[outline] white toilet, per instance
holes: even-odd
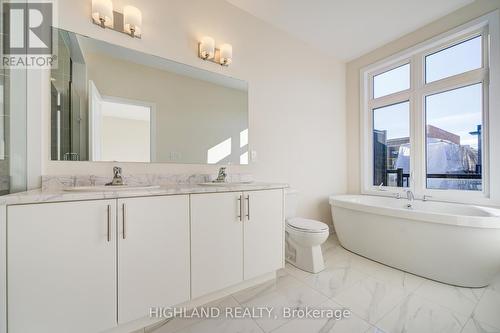
[[[285,229],[286,233],[286,254],[285,252],[286,261],[300,269],[313,273],[321,272],[324,268],[324,263],[321,246],[327,239],[329,235],[329,228],[327,224],[314,220],[296,217],[296,211],[298,200],[298,191],[289,189],[286,193],[285,198],[286,225]]]

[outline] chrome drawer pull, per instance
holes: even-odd
[[[246,216],[248,221],[250,221],[250,196],[248,195],[246,199],[247,201],[247,214]]]
[[[111,234],[110,236],[111,229],[111,205],[108,205],[107,208],[107,242],[110,242],[111,240]]]
[[[125,227],[126,221],[126,205],[124,202],[122,205],[122,238],[125,239],[126,239],[126,231]]]
[[[237,217],[241,222],[243,217],[242,212],[242,195],[240,195],[238,199],[239,207],[239,215]]]

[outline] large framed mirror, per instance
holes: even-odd
[[[57,160],[213,164],[248,164],[248,84],[244,81],[193,67],[63,30],[54,28],[54,39],[57,43],[57,66],[51,69],[51,160]]]

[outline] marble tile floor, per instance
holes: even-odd
[[[272,317],[239,319],[233,319],[224,317],[205,319],[184,319],[178,318],[143,329],[136,333],[215,333],[254,332],[293,333],[298,332],[345,333],[454,333],[485,333],[500,332],[500,278],[487,288],[473,289],[455,287],[429,280],[385,266],[354,254],[342,248],[334,235],[323,245],[326,269],[318,274],[311,274],[300,270],[288,264],[279,272],[276,280],[241,291],[208,305],[222,309],[228,307],[257,307],[272,306],[274,310]],[[283,318],[282,307],[300,308],[307,307],[321,309],[348,309],[352,312],[350,318],[338,320],[325,318],[317,319]]]

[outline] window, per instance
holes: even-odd
[[[500,142],[500,116],[488,112],[491,105],[500,108],[500,96],[490,91],[490,87],[499,85],[500,71],[499,19],[496,11],[456,29],[364,69],[361,74],[364,90],[361,96],[363,132],[362,193],[384,194],[411,189],[417,195],[431,195],[437,199],[459,201],[464,200],[482,202],[493,197],[500,202],[500,184],[490,184],[491,179],[499,183],[500,176],[490,178],[489,170],[500,169],[500,159],[493,152],[495,145],[489,147],[489,142]],[[393,189],[389,192],[379,191],[384,188]]]
[[[481,68],[482,64],[482,35],[478,36],[435,53],[428,55],[425,60],[426,74],[426,82],[428,83],[476,69]]]
[[[376,98],[388,95],[405,90],[410,89],[410,64],[406,64],[398,67],[375,76],[374,75],[373,81],[373,85],[374,89],[373,93],[375,99]]]
[[[410,134],[409,109],[409,101],[379,108],[373,110],[373,169],[374,173],[373,177],[374,183],[372,184],[378,186],[380,185],[402,187],[408,187],[409,164],[410,153],[409,138]]]
[[[482,142],[482,82],[474,85],[459,88],[425,97],[426,125],[426,184],[428,189],[459,190],[482,191],[482,172],[481,168]]]

